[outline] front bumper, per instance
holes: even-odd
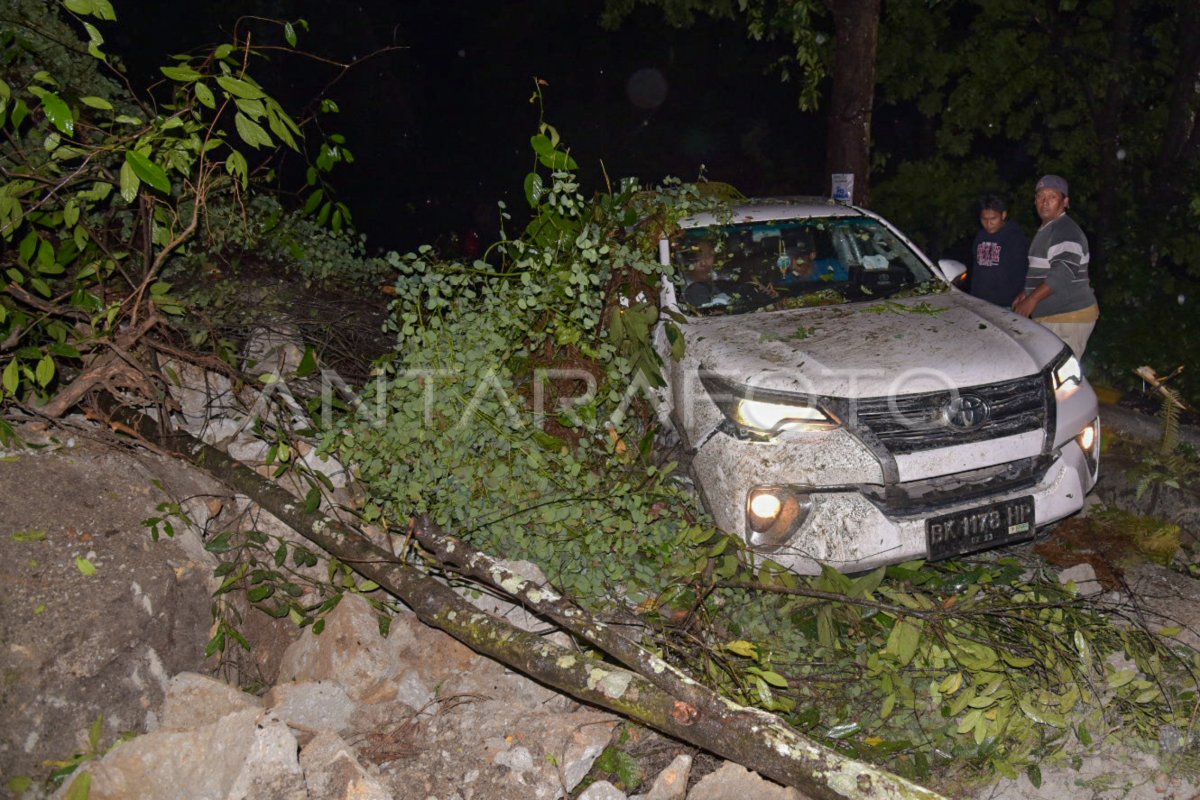
[[[926,519],[1025,496],[1033,498],[1036,525],[1045,525],[1079,511],[1095,482],[1096,472],[1075,437],[1049,453],[1031,459],[1017,441],[996,440],[988,444],[1001,460],[1007,446],[1020,457],[971,471],[888,485],[880,465],[842,430],[806,436],[783,444],[742,441],[721,433],[711,437],[695,454],[692,468],[717,527],[751,541],[746,508],[750,490],[766,485],[798,487],[812,501],[806,520],[783,543],[760,549],[765,556],[801,574],[818,574],[823,563],[845,572],[857,572],[907,560],[928,557]]]

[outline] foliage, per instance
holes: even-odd
[[[428,248],[400,258],[390,329],[397,333],[396,352],[363,393],[364,401],[336,443],[345,462],[354,463],[373,500],[366,505],[365,518],[397,526],[420,512],[486,550],[542,563],[557,586],[594,601],[621,592],[642,599],[679,577],[670,557],[691,529],[686,519],[667,510],[691,504],[669,479],[673,465],[653,462],[654,427],[646,410],[661,379],[649,332],[657,317],[655,283],[667,267],[657,264],[657,231],[698,204],[696,193],[673,184],[648,194],[631,182],[589,203],[578,191],[573,162],[551,126],[543,124],[531,142],[537,162],[525,183],[533,218],[522,235],[496,244],[497,264],[443,262]]]
[[[0,188],[0,232],[6,244],[2,258],[8,284],[0,299],[0,402],[44,405],[48,414],[60,414],[95,384],[121,385],[155,395],[133,355],[147,334],[185,311],[162,272],[169,258],[188,253],[210,207],[240,208],[252,190],[252,181],[268,175],[277,149],[303,150],[302,128],[254,78],[250,69],[261,54],[240,40],[191,55],[176,56],[160,70],[163,79],[141,92],[126,84],[118,62],[106,55],[100,26],[115,20],[109,0],[69,0],[60,6],[36,0],[23,0],[5,5],[1,57],[6,67],[0,86],[0,163],[7,180]],[[318,152],[309,177],[311,186],[338,161],[338,143],[315,142]],[[319,201],[313,210],[337,227],[347,220],[334,202],[327,212]],[[297,24],[279,23],[290,46],[295,44]],[[81,28],[88,38],[82,43],[74,33]]]
[[[101,748],[100,744],[103,728],[103,715],[96,718],[88,728],[86,749],[66,759],[48,761],[45,765],[54,768],[47,781],[47,788],[56,788],[60,786],[84,764],[101,758],[118,745],[134,737],[134,733],[122,733],[108,748]],[[87,800],[90,793],[91,779],[90,773],[84,771],[72,780],[63,796],[68,800]]]
[[[718,614],[711,621],[714,630],[736,638],[722,647],[754,665],[737,675],[715,645],[703,655],[711,678],[766,707],[786,711],[791,723],[849,753],[918,779],[955,773],[969,781],[994,772],[1009,776],[1079,754],[1105,739],[1155,742],[1163,724],[1186,731],[1195,709],[1195,656],[1177,656],[1159,636],[1136,625],[1115,626],[1074,595],[1074,587],[1041,580],[1010,558],[992,562],[932,565],[914,562],[852,578],[828,569],[817,578],[801,580],[763,564],[756,582],[725,583]]]
[[[243,596],[249,605],[276,619],[288,618],[300,628],[309,627],[318,635],[324,628],[326,616],[337,607],[346,591],[370,596],[380,589],[373,581],[361,579],[349,566],[299,542],[252,527],[231,527],[208,538],[203,547],[220,561],[213,574],[221,583],[213,593],[214,632],[205,649],[205,657],[223,654],[232,643],[249,652],[251,645],[240,630],[244,618],[233,598]],[[296,434],[278,431],[278,440],[267,453],[266,464],[274,467],[275,478],[289,473],[302,475],[311,485],[304,504],[307,511],[315,511],[322,499],[321,473],[306,469],[293,455],[287,442]],[[154,541],[175,536],[176,522],[195,526],[181,501],[169,500],[157,505],[158,514],[143,521]],[[368,601],[379,611],[380,631],[386,634],[393,608],[387,600],[368,596]],[[166,489],[159,481],[153,481],[160,492]]]
[[[1045,3],[1040,0],[1002,0],[998,2],[942,4],[886,4],[877,63],[882,103],[893,106],[895,116],[923,136],[899,138],[882,131],[874,161],[881,166],[873,195],[877,207],[937,255],[968,239],[976,229],[974,198],[987,191],[1009,198],[1015,219],[1029,231],[1039,223],[1032,209],[1032,185],[1040,173],[1055,172],[1071,179],[1071,211],[1088,234],[1092,252],[1092,277],[1103,313],[1089,348],[1089,361],[1115,385],[1130,387],[1129,370],[1149,360],[1189,364],[1197,351],[1197,319],[1191,308],[1200,279],[1200,232],[1197,227],[1196,174],[1200,163],[1193,133],[1198,102],[1190,78],[1196,71],[1195,35],[1198,22],[1194,7],[1158,0],[1138,0],[1128,3]],[[1200,389],[1194,370],[1181,380],[1183,394],[1194,397]]]
[[[211,271],[215,267],[234,273],[246,265],[297,274],[307,286],[339,285],[374,289],[391,275],[393,269],[384,256],[368,255],[365,234],[340,226],[336,229],[301,209],[287,210],[274,195],[258,193],[239,202],[231,196],[210,200],[193,251],[168,263],[165,276],[185,283],[190,275]]]

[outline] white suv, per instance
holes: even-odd
[[[937,559],[1029,539],[1037,527],[1079,511],[1098,477],[1099,427],[1097,400],[1076,359],[1056,336],[1032,321],[951,288],[956,262],[934,264],[890,224],[869,211],[817,198],[748,201],[732,207],[730,216],[700,215],[683,221],[681,234],[659,243],[662,262],[674,264],[676,279],[663,285],[664,314],[655,341],[665,357],[669,419],[690,453],[693,477],[719,528],[744,538],[753,549],[800,573],[816,573],[824,563],[850,573],[915,558]],[[682,355],[666,327],[672,318],[684,332]]]

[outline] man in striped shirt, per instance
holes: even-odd
[[[1066,213],[1069,205],[1069,188],[1066,179],[1056,175],[1046,175],[1037,182],[1035,193],[1035,206],[1042,224],[1030,244],[1025,290],[1014,300],[1013,310],[1023,316],[1030,317],[1052,331],[1070,346],[1075,356],[1081,358],[1099,315],[1096,299],[1089,282],[1089,249],[1086,235]]]

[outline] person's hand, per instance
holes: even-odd
[[[1031,297],[1028,293],[1023,291],[1014,301],[1012,306],[1012,310],[1019,315],[1027,318],[1031,316],[1037,305],[1037,301]]]

